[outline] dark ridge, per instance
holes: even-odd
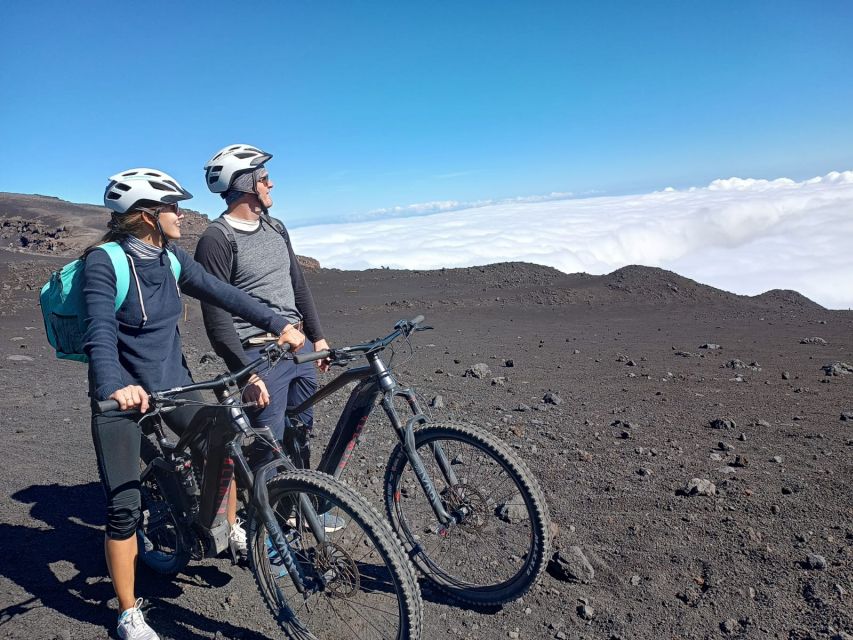
[[[763,303],[769,306],[794,306],[806,309],[825,309],[822,306],[796,291],[784,289],[773,289],[752,297],[753,300]]]
[[[693,300],[705,299],[719,301],[740,297],[735,294],[703,284],[661,268],[636,265],[629,265],[601,277],[609,288],[615,291],[645,297],[659,301],[678,299]]]
[[[354,275],[355,279],[368,279],[387,283],[414,279],[428,281],[430,287],[440,287],[450,302],[462,286],[475,286],[484,304],[504,304],[509,301],[533,305],[595,304],[622,303],[642,305],[697,304],[737,304],[760,308],[823,309],[820,305],[794,291],[774,290],[755,296],[741,296],[709,286],[660,268],[630,265],[601,276],[595,276],[584,273],[566,274],[551,267],[524,262],[503,262],[479,266],[430,270],[369,269]],[[71,203],[54,197],[0,192],[0,247],[23,253],[75,257],[105,233],[109,210],[101,206]],[[210,222],[207,217],[192,209],[185,209],[180,245],[193,254],[199,238]],[[297,256],[304,270],[314,273],[322,271],[319,262],[312,258]]]
[[[62,257],[76,257],[88,246],[104,235],[111,211],[103,206],[73,203],[51,196],[21,194],[0,192],[0,248],[31,254],[52,255]],[[193,209],[183,208],[185,215],[181,224],[182,238],[178,243],[191,254],[195,251],[198,240],[209,224],[209,218]],[[312,258],[296,256],[305,271],[315,272],[321,268],[319,262]]]

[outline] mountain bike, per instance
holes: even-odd
[[[241,386],[254,371],[260,374],[286,356],[300,360],[274,343],[241,371],[205,381],[150,394],[150,409],[138,419],[143,433],[141,486],[143,521],[137,532],[142,562],[159,574],[172,575],[181,571],[191,559],[215,556],[228,548],[227,498],[235,474],[248,511],[248,561],[262,598],[288,638],[340,638],[342,630],[358,638],[419,639],[422,625],[422,605],[415,572],[386,522],[361,497],[331,477],[315,471],[296,469],[268,428],[253,428],[243,410]],[[161,415],[177,407],[191,404],[209,406],[175,441],[164,430]],[[274,458],[253,471],[243,445],[263,441]],[[330,533],[320,518],[325,512],[346,522],[346,527]],[[208,403],[186,393],[213,390],[219,401]],[[115,400],[97,403],[96,411],[119,411]]]
[[[460,422],[434,422],[427,416],[414,390],[399,385],[390,367],[380,355],[400,337],[408,342],[412,333],[432,328],[422,325],[423,315],[410,320],[400,320],[389,335],[365,343],[305,354],[312,359],[329,358],[331,365],[347,367],[354,359],[365,358],[367,364],[347,369],[299,405],[286,411],[292,427],[301,428],[297,415],[349,384],[356,382],[317,468],[335,478],[340,478],[377,403],[381,405],[399,441],[392,451],[384,474],[384,508],[410,559],[430,583],[453,598],[479,605],[499,605],[520,597],[532,587],[546,565],[551,542],[550,519],[544,496],[533,474],[507,444],[477,426]]]

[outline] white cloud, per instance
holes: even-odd
[[[666,268],[698,281],[741,294],[753,295],[774,288],[794,289],[829,308],[853,308],[853,170],[797,182],[784,178],[771,181],[734,178],[714,181],[705,188],[671,189],[641,195],[572,199],[566,194],[479,203],[437,202],[375,211],[376,217],[405,216],[354,223],[304,227],[292,230],[298,252],[315,257],[326,267],[357,269],[385,266],[415,270],[467,266],[507,261],[526,261],[551,266],[568,273],[582,271],[600,275],[631,263]]]
[[[493,199],[463,202],[452,200],[436,201],[384,208],[375,209],[362,214],[353,214],[349,216],[350,221],[370,220],[380,218],[394,218],[420,216],[449,211],[456,211],[490,206],[500,204],[531,202],[539,202],[572,198],[575,194],[564,192],[554,192],[546,195],[524,196],[514,198],[497,200]]]

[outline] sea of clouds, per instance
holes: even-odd
[[[459,208],[411,217],[418,204],[396,211],[399,217],[297,228],[291,232],[299,253],[317,258],[324,267],[347,269],[379,268],[422,269],[469,266],[508,261],[524,261],[550,266],[565,272],[607,273],[629,264],[660,267],[715,287],[741,294],[754,295],[772,289],[794,289],[828,308],[853,309],[853,171],[844,171],[798,182],[785,178],[766,180],[732,178],[714,181],[706,187],[681,190],[671,189],[638,195],[565,199],[564,194]],[[395,208],[382,213],[395,215]]]

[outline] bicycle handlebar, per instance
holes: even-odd
[[[233,373],[222,374],[213,379],[181,387],[177,387],[162,391],[152,392],[148,395],[154,403],[165,400],[171,400],[174,395],[191,391],[214,390],[221,390],[233,384],[239,384],[251,375],[260,365],[280,358],[289,352],[289,345],[280,346],[276,343],[272,343],[263,349],[260,356],[241,370]],[[108,399],[94,403],[96,413],[102,413],[121,410],[118,401],[112,399]],[[303,356],[310,356],[314,354],[303,354]],[[302,361],[311,361],[310,357]],[[313,352],[321,354],[324,352]],[[136,410],[128,410],[132,412]]]
[[[382,350],[402,335],[408,336],[414,331],[432,328],[419,326],[424,320],[423,314],[409,320],[401,320],[395,324],[394,331],[383,338],[378,338],[370,342],[334,349],[295,354],[292,356],[295,363],[299,364],[329,358],[333,360],[344,360]],[[154,403],[164,400],[169,400],[173,396],[183,392],[224,389],[232,384],[238,384],[250,375],[257,367],[273,358],[280,358],[289,351],[289,347],[284,348],[273,342],[261,351],[261,356],[238,372],[223,374],[211,380],[158,392],[152,392],[150,396]],[[94,403],[96,414],[119,410],[121,405],[115,400],[110,399]]]
[[[423,330],[432,328],[419,326],[424,320],[424,315],[419,315],[410,320],[401,320],[395,324],[394,331],[383,338],[378,338],[370,342],[338,348],[295,355],[294,360],[297,364],[326,358],[335,361],[343,361],[350,360],[359,355],[366,355],[370,353],[383,350],[392,342],[402,335],[407,336],[417,330]]]

